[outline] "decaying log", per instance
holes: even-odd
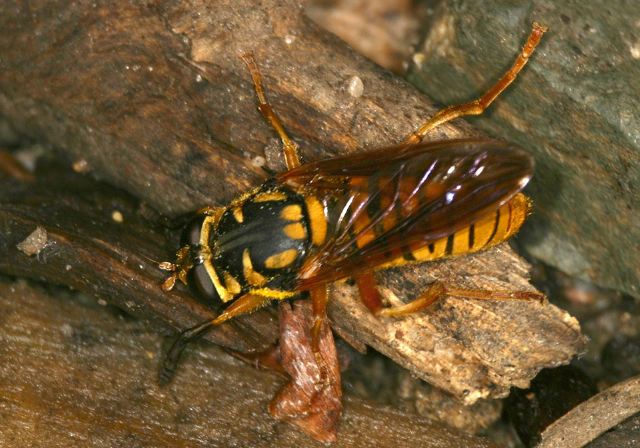
[[[640,413],[640,377],[634,377],[608,388],[579,405],[547,427],[541,434],[541,440],[537,448],[580,448],[635,414]]]
[[[0,279],[0,414],[2,418],[0,445],[5,447],[46,446],[50,448],[77,446],[107,447],[122,446],[156,447],[164,446],[215,447],[243,446],[260,447],[321,447],[326,445],[313,441],[293,427],[268,417],[266,405],[284,381],[280,376],[256,370],[209,345],[190,350],[173,384],[163,389],[150,379],[156,374],[161,340],[155,331],[136,321],[106,311],[91,300],[84,304],[63,291],[56,295],[48,294],[21,281],[13,282]],[[336,447],[392,446],[397,447],[496,447],[484,439],[460,433],[411,414],[379,406],[352,397],[346,399],[344,416],[341,422]]]
[[[262,71],[270,100],[301,147],[305,161],[397,142],[434,111],[429,101],[405,82],[376,67],[303,17],[298,2],[269,0],[260,3],[231,0],[214,2],[182,2],[160,1],[139,6],[125,2],[105,7],[91,3],[41,2],[26,9],[15,8],[0,16],[2,65],[0,80],[0,111],[20,133],[49,143],[75,160],[84,162],[95,175],[133,194],[165,214],[177,214],[208,204],[220,204],[265,178],[261,166],[279,144],[256,110],[249,75],[237,55],[251,50]],[[427,380],[471,404],[479,398],[504,396],[512,385],[525,386],[540,368],[568,362],[583,345],[577,320],[552,305],[445,300],[428,313],[398,321],[372,318],[354,297],[354,290],[346,285],[336,286],[329,312],[334,329],[347,339],[365,342]],[[380,275],[387,293],[406,300],[415,296],[425,284],[436,279],[467,287],[532,290],[527,281],[527,265],[505,246],[483,254]],[[19,273],[50,279],[122,302],[128,294],[132,311],[183,329],[204,312],[190,301],[187,309],[168,309],[161,298],[153,308],[141,307],[142,295],[157,295],[148,279],[140,279],[140,288],[127,294],[134,267],[103,282],[92,282],[92,275],[84,271],[72,280],[74,269],[47,278],[36,262],[19,261],[30,265]],[[151,269],[137,254],[164,259],[150,241],[144,248],[108,240],[97,243],[119,248],[107,254],[115,263],[133,259]],[[444,126],[433,133],[434,139],[476,134],[467,125]],[[45,226],[52,218],[34,213],[28,227],[5,214],[11,228],[21,227],[23,239],[37,224]],[[17,234],[14,229],[14,239],[4,247],[13,257]],[[356,78],[363,82],[364,90],[348,89]],[[46,257],[45,262],[74,256],[70,252],[60,258]]]

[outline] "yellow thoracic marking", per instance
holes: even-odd
[[[296,296],[299,292],[293,291],[278,290],[269,288],[259,288],[257,289],[252,289],[247,293],[251,294],[271,298],[277,300],[281,300],[289,298]]]
[[[207,216],[203,221],[200,234],[200,240],[199,242],[202,247],[209,247],[209,237],[211,229],[215,225],[218,218],[217,216]]]
[[[267,283],[267,278],[262,275],[254,270],[248,249],[244,249],[242,261],[243,265],[243,273],[244,277],[251,286],[255,286],[260,287]]]
[[[221,282],[218,276],[216,271],[211,262],[210,258],[204,261],[203,264],[219,296],[221,301],[225,303],[232,300],[236,296],[232,292],[227,289]]]
[[[244,219],[242,208],[241,206],[240,206],[233,207],[232,212],[232,213],[235,219],[238,223],[243,223]]]
[[[298,251],[295,249],[289,249],[276,254],[269,257],[265,260],[265,266],[269,269],[274,269],[283,268],[288,266],[294,262],[298,255]]]
[[[289,205],[283,208],[281,212],[281,218],[288,221],[299,221],[303,218],[302,209],[300,205],[294,204],[296,205]]]
[[[235,294],[223,285],[211,261],[211,255],[209,252],[203,262],[203,265],[222,302],[232,301],[236,294]],[[224,209],[219,209],[215,211],[217,212],[207,216],[203,221],[200,236],[201,254],[205,255],[205,251],[204,248],[209,248],[209,238],[211,230],[217,223]]]
[[[282,201],[287,199],[287,197],[284,193],[276,191],[271,192],[264,192],[256,194],[253,198],[253,202],[263,202],[278,201]]]
[[[298,222],[298,223],[289,224],[284,227],[284,232],[287,237],[294,239],[298,239],[298,240],[306,238],[306,231],[302,223]]]
[[[216,271],[211,262],[211,258],[210,254],[203,260],[203,265],[218,294],[223,302],[233,299],[233,295],[229,292],[221,282]],[[207,216],[203,221],[200,236],[200,244],[203,248],[208,247],[209,237],[211,229],[215,224],[217,220],[217,216]]]
[[[236,295],[240,293],[242,288],[240,284],[232,275],[227,272],[224,272],[223,275],[225,282],[226,289],[231,293],[231,294]]]
[[[320,246],[325,242],[327,233],[327,220],[324,211],[324,207],[316,197],[308,196],[305,200],[308,212],[311,232],[312,243],[316,246]]]

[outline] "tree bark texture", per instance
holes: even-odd
[[[162,338],[153,330],[108,308],[97,306],[94,301],[57,289],[48,293],[23,281],[9,281],[4,277],[0,282],[0,418],[2,422],[0,445],[4,447],[46,447],[51,448],[75,446],[108,447],[227,447],[231,446],[272,447],[321,447],[326,445],[312,440],[294,427],[269,417],[266,408],[271,399],[285,381],[279,376],[255,369],[214,347],[203,344],[188,353],[174,383],[162,388],[149,379],[156,376]],[[347,399],[336,447],[392,446],[397,447],[495,447],[490,441],[449,429],[420,417],[351,397]]]
[[[272,169],[281,170],[278,140],[258,112],[249,75],[238,54],[252,52],[263,74],[268,97],[301,148],[306,161],[397,143],[435,111],[429,100],[404,81],[375,66],[305,18],[298,2],[269,0],[259,3],[242,1],[118,3],[109,7],[84,1],[74,4],[52,1],[4,8],[0,24],[5,31],[0,39],[0,113],[22,134],[49,144],[112,185],[122,188],[164,214],[175,215],[209,204],[222,204],[265,179],[264,160]],[[376,348],[424,379],[470,404],[481,398],[503,397],[512,385],[524,387],[540,368],[568,362],[584,345],[576,319],[552,305],[446,299],[427,313],[400,320],[374,319],[357,300],[355,288],[343,283],[334,287],[329,312],[334,330],[346,339]],[[6,196],[2,207],[4,232],[0,268],[5,272],[68,284],[96,295],[166,327],[186,328],[207,315],[208,310],[180,290],[163,298],[155,288],[160,277],[147,258],[162,260],[172,257],[157,228],[139,236],[144,246],[136,246],[134,234],[121,228],[112,235],[92,233],[96,220],[84,224],[60,221],[38,212],[43,203],[15,202]],[[430,282],[438,279],[460,287],[518,290],[533,290],[527,281],[527,264],[504,245],[493,250],[461,259],[379,273],[384,294],[393,304],[413,298]],[[232,348],[248,348],[272,341],[276,333],[268,310],[237,323],[250,329],[248,336],[235,337],[239,328],[221,328],[210,339]],[[79,269],[62,270],[74,259],[74,249],[99,256],[98,261],[122,267],[135,260],[125,275],[117,270],[93,273]],[[39,225],[48,230],[56,242],[35,258],[17,252],[15,246]],[[442,126],[429,137],[437,140],[479,134],[464,124]],[[362,94],[349,88],[356,76],[364,85]],[[51,249],[68,243],[69,250],[54,258]],[[65,208],[44,198],[48,206]],[[47,270],[42,260],[58,267]],[[110,250],[95,252],[94,245]],[[144,266],[137,274],[135,264]]]

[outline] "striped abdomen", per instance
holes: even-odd
[[[509,239],[519,230],[529,213],[531,208],[529,199],[523,193],[519,193],[508,202],[495,211],[488,214],[476,222],[445,237],[428,244],[417,244],[404,249],[403,255],[384,265],[384,267],[395,266],[412,262],[418,262],[429,261],[447,257],[457,256],[475,252],[494,246]]]
[[[385,245],[385,235],[407,220],[415,217],[416,210],[424,208],[426,204],[450,194],[442,185],[436,182],[419,185],[415,178],[407,177],[398,182],[383,177],[370,179],[362,185],[357,178],[350,181],[351,189],[361,192],[352,194],[352,200],[345,208],[347,216],[343,218],[343,226],[349,229],[353,251],[366,250],[374,240],[376,245]],[[475,252],[499,244],[514,235],[525,221],[530,209],[530,202],[523,193],[518,193],[510,200],[496,210],[482,215],[471,224],[461,228],[453,213],[445,222],[444,228],[458,229],[441,238],[410,243],[395,243],[387,252],[385,256],[376,263],[377,267],[389,267],[415,262],[423,262]],[[431,216],[427,213],[422,219],[429,220]]]

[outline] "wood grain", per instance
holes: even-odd
[[[640,413],[640,377],[636,376],[608,388],[582,403],[548,426],[541,434],[541,440],[536,448],[580,448],[633,415]]]
[[[0,80],[0,111],[21,134],[46,143],[74,161],[83,161],[94,175],[132,194],[163,214],[173,215],[209,204],[221,204],[267,177],[260,163],[278,151],[278,140],[257,112],[248,74],[238,57],[239,52],[252,51],[262,71],[270,100],[301,147],[305,161],[397,142],[434,111],[432,104],[411,86],[358,55],[302,15],[299,2],[267,0],[257,5],[251,1],[118,3],[118,7],[79,2],[72,5],[54,0],[9,10],[0,17],[2,65]],[[357,301],[352,287],[337,285],[329,311],[334,330],[348,339],[362,341],[387,355],[419,376],[470,404],[483,397],[502,397],[514,385],[524,387],[540,368],[568,362],[584,346],[577,321],[552,305],[445,300],[428,313],[399,321],[373,319]],[[8,261],[0,266],[3,271],[69,285],[104,298],[165,328],[185,328],[206,314],[208,310],[187,297],[182,308],[174,299],[187,296],[180,290],[168,303],[154,288],[153,266],[139,256],[164,260],[172,254],[157,233],[148,233],[149,241],[139,248],[126,233],[103,239],[79,223],[68,222],[65,228],[76,229],[76,241],[55,233],[57,215],[39,215],[37,204],[19,214],[3,205],[5,229],[11,230],[1,247]],[[532,290],[527,281],[527,264],[505,246],[485,253],[380,275],[387,296],[409,301],[428,282],[437,279],[456,285],[483,288]],[[41,258],[58,268],[45,270],[40,261],[18,259],[14,246],[38,225],[48,226],[56,244]],[[226,344],[236,347],[268,341],[274,334],[270,316],[260,313],[243,325],[255,336],[226,337]],[[74,248],[77,242],[88,251],[85,256],[98,254],[113,258],[105,271],[63,269],[75,259],[76,253],[55,248]],[[458,122],[434,131],[433,139],[479,134]],[[355,75],[364,83],[363,96],[350,96],[348,84]],[[126,260],[134,260],[144,266],[144,279],[136,276]]]
[[[312,440],[292,426],[279,422],[267,415],[267,404],[285,381],[278,376],[254,369],[210,345],[202,344],[188,351],[184,364],[173,384],[161,389],[154,380],[162,338],[143,324],[96,304],[93,300],[58,289],[48,293],[23,281],[12,282],[2,278],[0,282],[0,416],[2,422],[0,445],[8,447],[48,447],[89,446],[98,448],[120,446],[155,447],[164,446],[187,447],[322,447],[327,445]],[[353,397],[347,397],[335,447],[395,446],[399,448],[420,446],[461,448],[469,446],[491,448],[496,446],[484,439],[460,433],[411,414],[376,405]]]

